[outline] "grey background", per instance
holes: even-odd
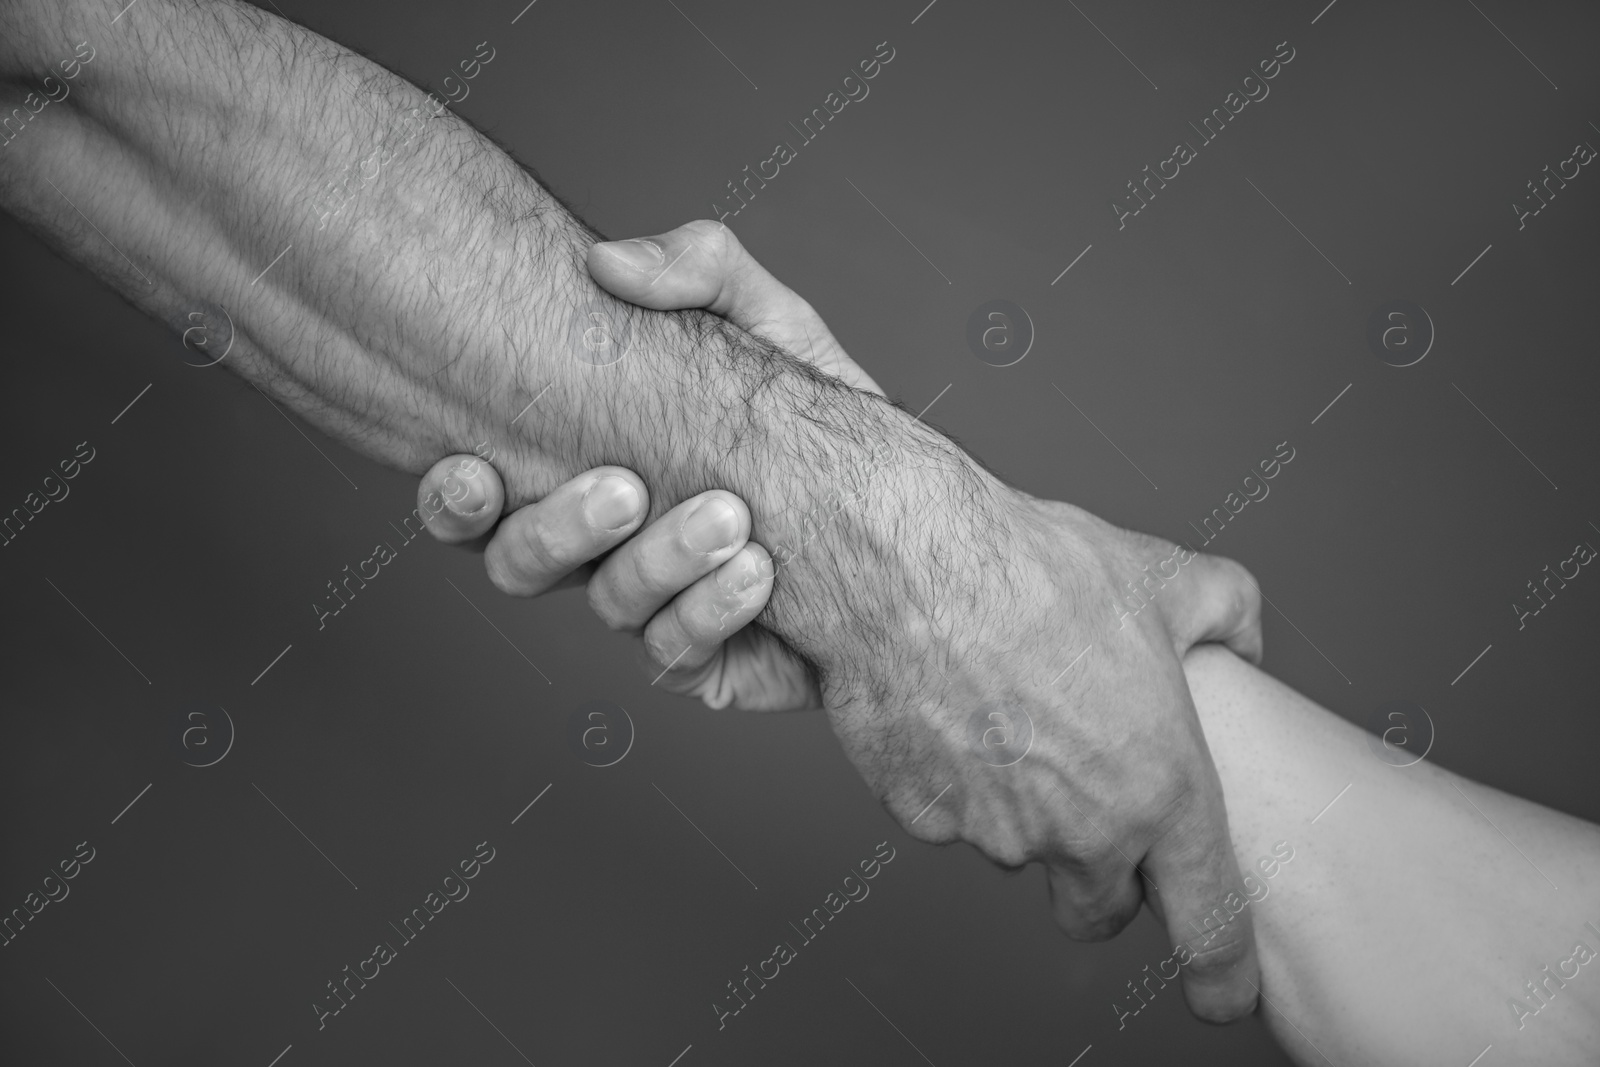
[[[1582,139],[1599,144],[1593,5],[1336,2],[1111,5],[924,3],[625,3],[521,2],[280,3],[288,14],[431,87],[484,39],[498,51],[457,111],[493,132],[609,235],[649,234],[712,211],[711,203],[885,39],[895,60],[731,225],[765,263],[814,303],[858,361],[915,411],[945,391],[928,416],[1029,492],[1071,500],[1115,522],[1179,539],[1285,439],[1297,457],[1211,546],[1249,565],[1267,593],[1267,668],[1353,721],[1401,698],[1429,709],[1440,765],[1594,820],[1594,645],[1599,617],[1588,570],[1520,633],[1510,603],[1581,540],[1596,542],[1594,386],[1597,176],[1586,169],[1520,233],[1508,203]],[[1217,1031],[1192,1021],[1171,989],[1118,1033],[1112,1003],[1144,966],[1169,954],[1148,915],[1112,944],[1076,945],[1054,931],[1039,870],[1006,878],[966,848],[930,849],[902,835],[853,774],[820,716],[760,717],[711,712],[651,690],[627,640],[604,631],[574,591],[527,603],[497,596],[475,557],[418,540],[321,633],[307,605],[411,508],[415,484],[291,423],[225,369],[187,367],[177,341],[5,221],[0,298],[7,362],[0,509],[15,507],[83,439],[97,457],[0,557],[6,655],[0,908],[13,908],[82,839],[98,856],[0,957],[0,1026],[7,1061],[162,1064],[306,1062],[653,1063],[749,1063],[1069,1063],[1202,1062],[1285,1063],[1257,1021]],[[1287,39],[1297,56],[1212,145],[1120,233],[1107,203]],[[884,839],[898,858],[721,1033],[708,1005]],[[483,839],[497,859],[321,1033],[309,1005]],[[1425,361],[1397,370],[1366,347],[1367,315],[1397,297],[1424,305],[1438,332]],[[1026,308],[1038,338],[1021,364],[992,368],[966,349],[967,315],[995,297]],[[638,734],[625,761],[596,770],[567,745],[571,711],[598,698],[626,707]],[[238,729],[229,757],[204,770],[185,765],[176,738],[193,703],[226,707]]]

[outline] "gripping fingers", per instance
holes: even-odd
[[[1175,824],[1165,839],[1150,850],[1145,867],[1161,889],[1151,894],[1152,904],[1164,920],[1173,943],[1183,946],[1177,958],[1182,966],[1185,996],[1192,1012],[1202,1020],[1215,1023],[1232,1022],[1255,1009],[1260,978],[1254,938],[1252,908],[1234,856],[1218,786],[1212,796],[1195,798],[1188,817]]]
[[[764,547],[752,542],[715,570],[681,592],[651,618],[644,631],[644,644],[657,669],[672,672],[674,690],[697,681],[696,673],[711,662],[726,641],[758,615],[765,606],[773,586],[774,565]]]
[[[724,224],[697,219],[657,237],[600,243],[592,247],[587,258],[590,273],[601,286],[617,298],[659,310],[703,307],[858,388],[882,394],[881,388],[848,356],[811,305],[767,271]]]
[[[749,510],[738,496],[722,490],[711,490],[685,501],[662,516],[605,560],[588,585],[590,604],[598,616],[612,629],[634,631],[642,630],[653,615],[687,587],[731,559],[745,544],[750,528]]]
[[[417,512],[434,538],[448,544],[457,544],[481,537],[492,529],[500,517],[504,504],[504,490],[498,474],[490,464],[475,456],[463,454],[447,457],[430,468],[419,483]]]
[[[648,493],[639,477],[622,467],[595,468],[562,485],[539,502],[523,507],[501,521],[485,551],[485,565],[491,580],[500,590],[515,596],[533,596],[557,587],[569,574],[627,540],[643,522],[648,509]]]

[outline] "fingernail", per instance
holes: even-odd
[[[707,554],[723,548],[730,544],[738,534],[739,518],[737,511],[723,498],[713,497],[704,502],[687,517],[682,528],[684,540],[691,550],[703,554]]]
[[[717,581],[723,591],[742,600],[750,591],[761,583],[763,577],[760,566],[752,549],[747,546],[717,571]]]
[[[483,480],[478,475],[478,469],[475,463],[471,468],[460,466],[454,469],[446,479],[445,499],[447,507],[455,514],[462,517],[472,517],[486,505],[488,499],[487,488]],[[452,481],[461,488],[453,494],[449,488]]]
[[[604,243],[602,247],[614,255],[640,270],[653,271],[659,268],[665,261],[664,251],[655,242],[643,239],[631,239],[622,241]]]
[[[637,517],[640,505],[640,494],[631,482],[618,476],[606,476],[597,481],[586,493],[583,500],[584,515],[591,524],[605,531],[611,531],[623,527]]]

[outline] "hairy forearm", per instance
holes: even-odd
[[[1600,1035],[1600,958],[1585,964],[1573,959],[1576,942],[1600,954],[1600,939],[1585,924],[1600,926],[1600,828],[1460,778],[1425,761],[1399,768],[1376,757],[1368,735],[1216,646],[1200,646],[1184,664],[1225,792],[1235,849],[1247,872],[1281,840],[1295,856],[1268,879],[1256,873],[1267,895],[1252,905],[1261,960],[1264,1018],[1299,1063],[1465,1064],[1493,1044],[1485,1063],[1574,1064],[1590,1062]],[[1557,975],[1538,1000],[1525,983],[1546,980],[1545,967]],[[1141,1010],[1139,1002],[1124,997],[1119,1011]]]
[[[786,566],[767,616],[776,630],[819,658],[847,618],[863,626],[898,626],[892,615],[870,618],[850,577],[895,555],[937,550],[950,533],[925,519],[927,503],[970,503],[997,488],[952,445],[891,406],[826,378],[708,314],[662,314],[620,305],[591,283],[583,259],[593,235],[503,151],[408,82],[327,40],[257,9],[226,1],[145,0],[111,25],[120,4],[83,1],[7,5],[0,61],[9,94],[18,100],[82,40],[96,56],[0,153],[3,206],[177,333],[193,325],[192,313],[224,309],[234,332],[227,365],[376,460],[417,473],[448,452],[492,449],[514,508],[594,464],[615,463],[637,470],[651,488],[655,513],[713,485],[737,491],[751,503],[756,535]],[[605,329],[630,346],[620,360],[585,343],[585,331]]]

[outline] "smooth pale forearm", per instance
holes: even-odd
[[[1484,1063],[1589,1064],[1600,1041],[1600,959],[1580,967],[1535,1016],[1517,1017],[1511,998],[1538,1005],[1524,985],[1573,956],[1578,942],[1600,953],[1600,940],[1584,923],[1600,924],[1600,828],[1461,778],[1427,762],[1395,768],[1374,756],[1367,734],[1214,645],[1198,647],[1185,661],[1186,673],[1223,784],[1237,857],[1246,870],[1284,840],[1296,854],[1268,883],[1269,895],[1252,906],[1262,967],[1263,1013],[1276,1036],[1302,1064],[1466,1064],[1492,1043]]]
[[[1000,487],[946,440],[883,401],[841,386],[704,312],[657,313],[618,303],[592,284],[583,260],[593,235],[505,153],[409,83],[335,44],[264,12],[233,3],[144,0],[112,27],[115,4],[70,1],[1,7],[0,70],[17,100],[83,39],[96,49],[60,103],[52,103],[0,152],[2,205],[177,333],[206,305],[227,309],[235,332],[227,364],[332,434],[382,462],[418,473],[447,452],[488,452],[507,483],[508,508],[543,495],[584,469],[610,462],[636,470],[651,489],[653,514],[709,487],[731,488],[750,502],[756,537],[786,566],[764,621],[819,660],[835,645],[902,624],[851,577],[902,559],[948,554],[961,533],[927,506],[961,502],[968,527]],[[594,309],[632,336],[632,352],[602,367],[573,345]],[[354,168],[364,178],[333,215],[325,191]]]

